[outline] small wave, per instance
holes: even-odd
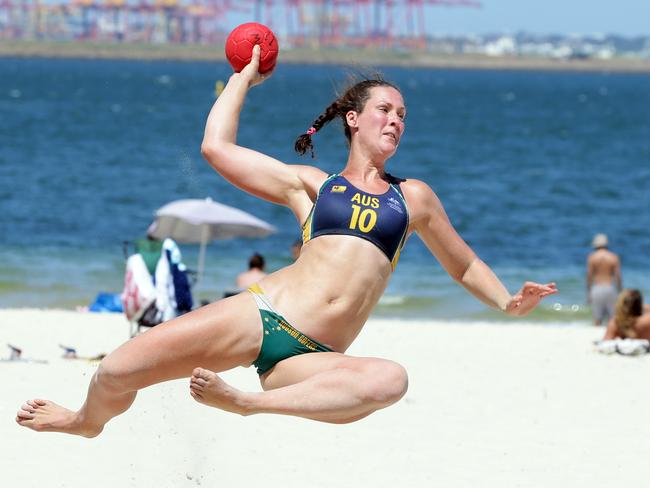
[[[169,75],[164,74],[159,76],[155,78],[156,83],[163,85],[170,85],[172,82],[172,77]]]
[[[380,298],[378,305],[381,306],[388,306],[401,305],[405,303],[407,299],[407,297],[399,295],[385,295]]]

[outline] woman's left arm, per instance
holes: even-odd
[[[537,306],[541,299],[557,292],[554,282],[543,285],[527,281],[516,294],[511,295],[491,269],[478,257],[458,234],[452,225],[439,199],[428,185],[416,180],[408,180],[403,186],[412,218],[413,228],[450,276],[480,300],[489,306],[509,314],[519,316],[525,315]]]

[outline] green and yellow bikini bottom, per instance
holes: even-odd
[[[311,352],[333,352],[332,349],[307,336],[288,323],[284,317],[275,311],[257,283],[248,289],[256,301],[261,316],[263,331],[263,340],[260,352],[253,364],[257,369],[258,375],[262,375],[271,369],[279,362],[290,357]]]

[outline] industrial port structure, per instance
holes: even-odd
[[[242,21],[255,21],[264,23],[274,30],[284,45],[293,47],[346,46],[404,47],[424,49],[433,29],[425,20],[429,11],[434,8],[480,8],[481,4],[474,0],[68,0],[0,0],[0,39],[26,39],[193,44],[222,44],[230,29]]]

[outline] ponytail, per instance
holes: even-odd
[[[294,149],[298,154],[303,155],[309,150],[313,159],[315,157],[313,145],[312,136],[325,125],[339,115],[339,107],[340,105],[338,100],[336,100],[314,121],[312,126],[303,134],[299,135],[295,142]]]

